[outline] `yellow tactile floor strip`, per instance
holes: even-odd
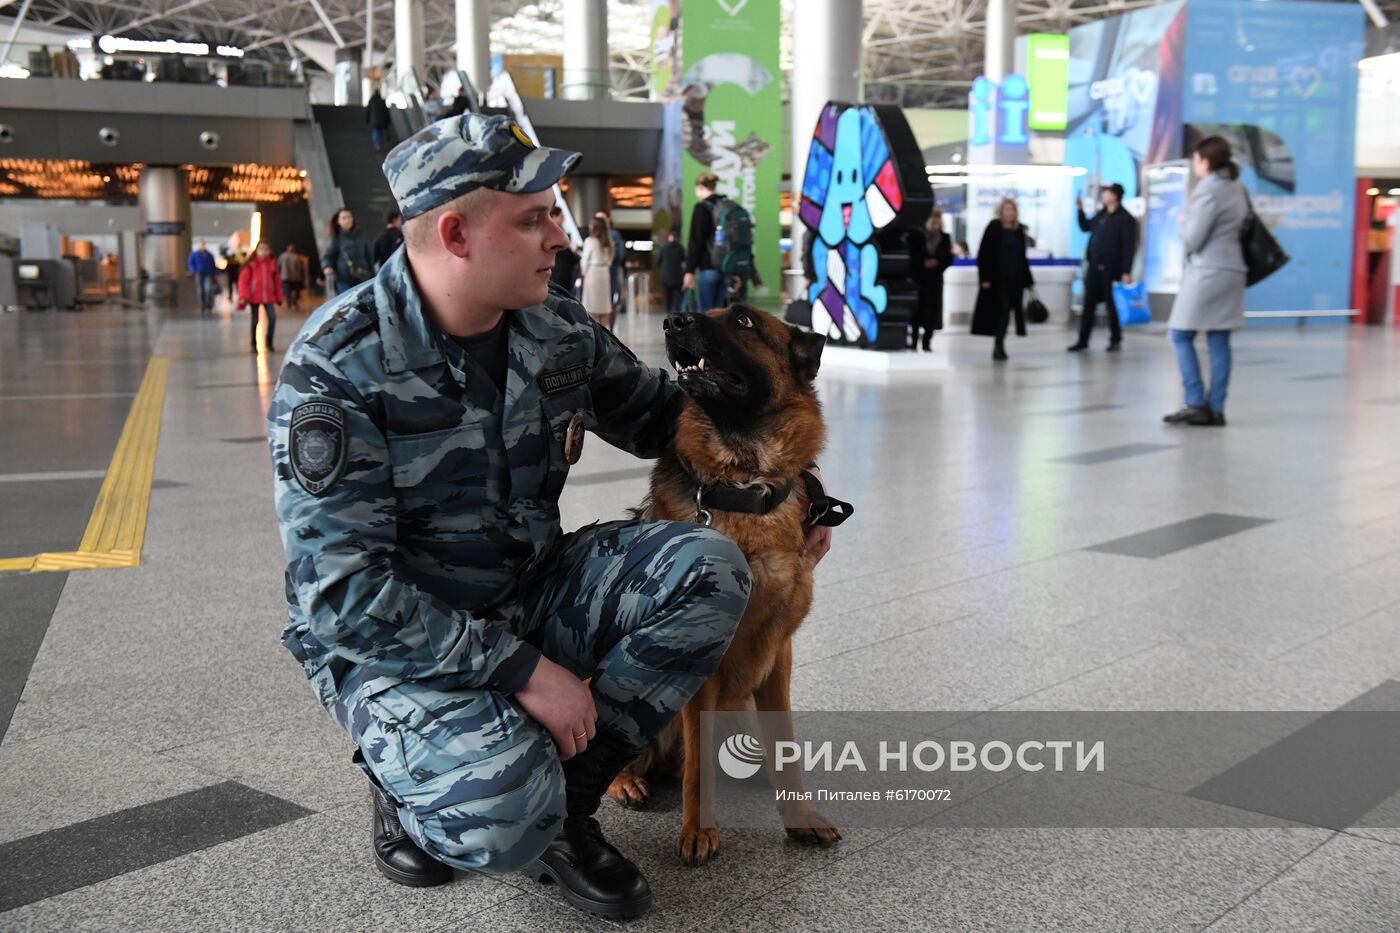
[[[168,357],[152,357],[133,403],[78,549],[71,552],[50,552],[31,557],[0,559],[0,571],[22,571],[37,572],[132,567],[139,565],[145,530],[169,365]]]

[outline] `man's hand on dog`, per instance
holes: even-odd
[[[825,526],[813,525],[808,531],[806,539],[800,552],[801,556],[815,555],[814,565],[819,563],[830,549],[832,534],[832,528]],[[825,495],[824,485],[819,468],[813,467],[810,472],[823,487],[823,494]]]
[[[596,734],[596,709],[589,687],[561,665],[542,656],[524,689],[515,694],[516,699],[525,711],[548,730],[558,749],[560,761],[564,761],[585,750],[588,743]]]

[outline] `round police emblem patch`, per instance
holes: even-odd
[[[536,148],[535,144],[518,124],[512,123],[509,128],[515,137],[520,143],[528,148],[532,149]]]
[[[311,495],[320,496],[329,490],[339,478],[344,469],[346,458],[346,438],[344,413],[339,406],[328,402],[307,402],[296,407],[291,414],[288,451],[293,474],[302,487]]]
[[[571,419],[567,428],[564,444],[564,453],[566,462],[572,465],[576,464],[581,457],[585,436],[586,421],[583,413],[575,413]]]

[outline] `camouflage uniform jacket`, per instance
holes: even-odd
[[[666,374],[645,366],[611,334],[591,321],[579,304],[552,291],[543,304],[508,313],[508,370],[504,399],[487,376],[426,318],[402,249],[369,281],[317,309],[289,350],[268,415],[279,521],[287,558],[286,581],[290,623],[282,639],[311,677],[328,664],[339,702],[350,702],[406,680],[437,682],[446,687],[489,687],[510,693],[524,686],[540,654],[517,633],[520,577],[533,568],[547,567],[549,551],[560,535],[558,502],[568,471],[564,445],[570,422],[578,420],[607,441],[640,457],[656,458],[670,443],[683,397]],[[309,443],[294,425],[304,415],[316,416],[324,430]],[[290,447],[302,443],[300,462]]]

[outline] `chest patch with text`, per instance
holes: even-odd
[[[540,378],[541,387],[546,394],[553,394],[585,383],[587,379],[587,366],[579,365],[566,369],[543,373]]]

